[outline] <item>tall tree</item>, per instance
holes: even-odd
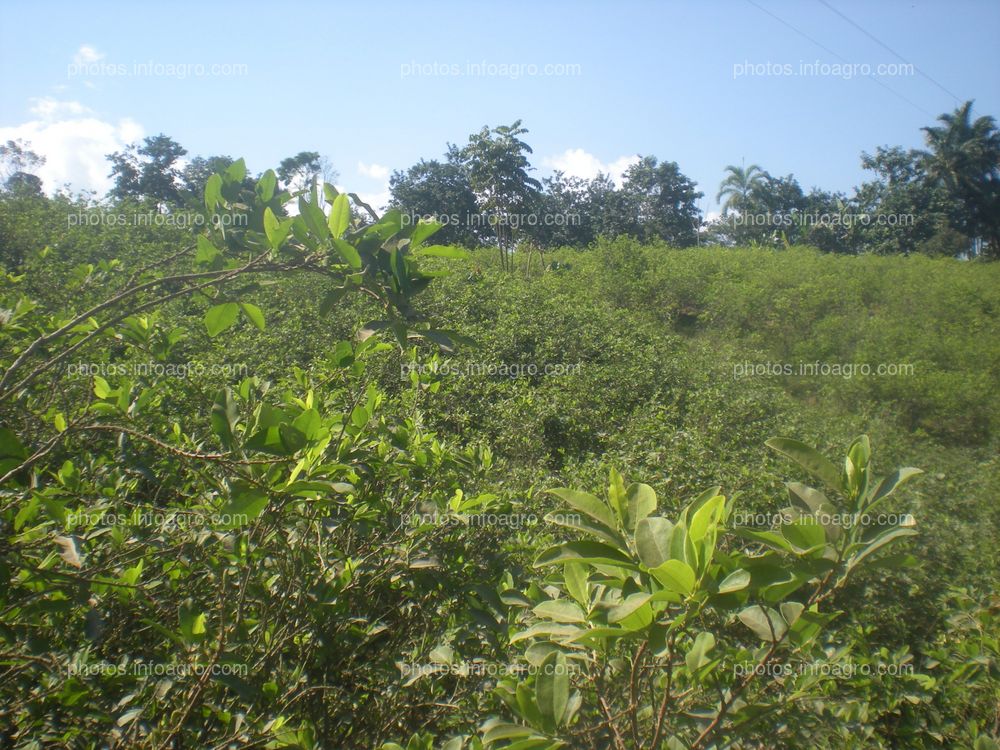
[[[993,117],[985,116],[972,120],[972,101],[967,101],[952,113],[939,116],[940,125],[922,128],[929,150],[925,155],[928,178],[945,186],[968,205],[967,233],[981,237],[988,243],[985,254],[992,258],[1000,258],[1000,132]]]
[[[464,167],[453,157],[443,162],[435,160],[428,161],[422,160],[405,171],[395,171],[390,178],[390,207],[401,210],[411,222],[424,217],[436,217],[444,226],[436,235],[436,240],[444,244],[457,244],[471,247],[479,244],[477,202]]]
[[[321,182],[334,182],[338,176],[338,172],[334,169],[330,160],[318,152],[304,151],[282,160],[276,173],[285,188],[293,192],[299,190],[308,189]]]
[[[525,233],[541,248],[561,246],[585,247],[595,240],[593,220],[597,213],[590,203],[590,181],[576,177],[568,177],[561,171],[556,170],[553,175],[542,180],[543,190],[536,194],[536,201],[530,215],[537,217],[534,222],[524,227]]]
[[[490,221],[501,256],[501,264],[506,269],[513,268],[511,255],[520,222],[514,215],[523,215],[536,200],[536,194],[541,188],[541,183],[527,174],[533,169],[527,157],[533,151],[520,137],[528,132],[519,119],[509,126],[502,126],[491,129],[486,125],[478,132],[470,135],[468,144],[458,153],[465,166],[480,209]]]
[[[967,251],[972,241],[967,236],[962,243],[960,227],[967,226],[968,207],[941,182],[927,178],[926,161],[922,152],[895,147],[878,147],[874,154],[862,153],[862,167],[874,173],[875,179],[864,183],[857,188],[853,201],[859,214],[871,217],[867,223],[856,227],[853,232],[859,245],[866,251],[881,254],[906,254],[914,252],[955,255],[956,245],[965,245],[958,250]]]
[[[701,214],[696,201],[704,195],[696,189],[696,183],[683,175],[675,162],[658,162],[655,157],[647,156],[631,166],[624,175],[622,190],[632,214],[632,225],[628,233],[645,240],[657,238],[677,246],[688,246],[696,243],[701,222]]]
[[[610,175],[600,173],[590,181],[587,190],[587,201],[594,237],[602,236],[612,238],[628,234],[633,224],[634,211],[628,196],[618,189]]]
[[[0,147],[0,181],[7,190],[23,195],[40,195],[42,191],[42,181],[32,172],[45,164],[45,158],[32,151],[29,142],[18,139],[8,141]]]
[[[716,202],[721,202],[723,216],[727,215],[731,211],[745,211],[755,192],[759,192],[764,187],[767,175],[758,165],[752,164],[747,167],[739,167],[729,164],[725,169],[728,173],[721,183],[719,191],[716,197]]]
[[[130,198],[151,200],[157,203],[178,204],[182,199],[181,174],[177,163],[187,152],[180,144],[163,134],[145,138],[142,147],[132,144],[123,151],[107,155],[112,164],[111,177],[116,181],[109,195],[118,199]]]

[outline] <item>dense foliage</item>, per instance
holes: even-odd
[[[360,201],[319,182],[323,164],[306,151],[283,171],[250,178],[242,162],[227,160],[187,209],[155,207],[158,224],[106,220],[151,211],[141,195],[108,206],[11,190],[0,204],[0,577],[0,726],[10,747],[474,747],[995,748],[998,733],[997,512],[1000,354],[1000,270],[994,265],[927,257],[844,257],[803,247],[678,249],[626,237],[548,252],[543,263],[505,247],[506,273],[497,270],[497,251],[432,244],[437,224],[369,214]],[[648,176],[687,189],[670,165],[649,161]],[[489,191],[488,175],[471,192]]]

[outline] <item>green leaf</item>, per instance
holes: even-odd
[[[483,740],[488,746],[501,740],[514,739],[532,736],[533,732],[530,728],[520,725],[501,723],[490,726],[483,735]]]
[[[537,556],[534,562],[534,567],[542,567],[548,565],[567,563],[579,563],[606,564],[633,569],[637,568],[632,560],[618,550],[606,544],[592,541],[574,541],[550,547]]]
[[[444,226],[438,222],[421,220],[415,227],[410,236],[410,247],[415,251],[422,243],[426,239],[434,234]]]
[[[299,430],[293,426],[288,424],[282,424],[278,426],[278,432],[280,436],[281,445],[290,453],[294,453],[305,447],[308,441],[305,435]]]
[[[652,620],[652,611],[648,604],[651,598],[651,594],[644,592],[638,592],[627,596],[623,603],[611,609],[608,613],[608,623],[621,623],[630,630],[637,629],[649,624]],[[622,623],[636,613],[640,614],[636,627],[629,627]],[[644,607],[648,612],[640,612]],[[638,624],[644,620],[646,624]]]
[[[27,451],[21,443],[16,434],[8,428],[0,427],[0,459],[7,458],[12,458],[23,459],[27,458]],[[95,382],[97,377],[100,377],[95,375]]]
[[[227,167],[224,176],[227,182],[240,183],[245,179],[247,171],[245,161],[242,157]]]
[[[823,509],[829,508],[833,505],[823,493],[813,488],[798,482],[787,482],[786,486],[788,490],[789,497],[793,505],[809,513],[815,513]]]
[[[841,473],[834,464],[811,447],[797,440],[786,438],[772,438],[764,442],[767,446],[796,462],[809,473],[825,482],[829,486],[838,489],[842,489]]]
[[[347,195],[339,193],[333,201],[328,219],[328,225],[330,233],[335,239],[339,239],[347,229],[350,223],[350,204]]]
[[[714,648],[716,642],[714,635],[710,632],[706,631],[698,634],[695,638],[691,650],[686,654],[685,661],[689,671],[693,673],[710,661],[706,654]]]
[[[110,394],[112,389],[106,379],[98,375],[94,375],[94,392],[98,399],[106,399]]]
[[[802,603],[792,601],[781,603],[779,608],[783,619],[789,627],[794,625],[805,608]]]
[[[222,200],[221,190],[222,188],[222,177],[217,174],[212,174],[206,182],[204,193],[204,199],[207,211],[210,215],[215,213],[217,207]]]
[[[805,552],[826,543],[826,534],[822,526],[813,517],[805,516],[792,523],[782,525],[780,529],[782,536],[795,547],[797,552]]]
[[[540,666],[535,685],[536,695],[536,704],[544,720],[554,728],[559,725],[566,709],[569,695],[569,679],[567,662],[564,654],[560,651],[550,655]]]
[[[207,617],[204,612],[198,612],[193,606],[192,601],[189,599],[179,606],[178,610],[180,630],[181,635],[185,642],[193,642],[201,639],[206,634],[206,625]]]
[[[667,519],[660,517],[647,517],[638,522],[635,532],[635,545],[640,561],[649,568],[655,568],[671,558],[671,541],[674,529],[674,525]]]
[[[716,526],[725,506],[725,498],[720,495],[715,495],[701,506],[694,514],[690,523],[688,534],[694,544],[698,544],[706,535],[710,527]]]
[[[577,513],[553,512],[543,517],[547,522],[591,534],[619,548],[624,548],[625,544],[620,535],[605,525]]]
[[[782,638],[787,629],[787,625],[781,615],[771,608],[764,608],[759,605],[753,605],[740,612],[738,616],[740,620],[760,638],[765,641],[773,642]]]
[[[304,410],[293,422],[292,426],[303,434],[307,440],[313,440],[319,438],[323,431],[322,418],[319,412],[314,408]]]
[[[893,493],[897,488],[913,477],[923,473],[921,469],[910,467],[906,467],[897,470],[892,474],[884,478],[879,484],[872,494],[865,511],[869,511],[876,505]]]
[[[682,560],[672,559],[666,561],[658,567],[651,569],[651,574],[668,590],[690,596],[694,589],[696,576],[692,567]]]
[[[655,492],[648,484],[633,483],[626,489],[626,519],[625,528],[630,533],[634,533],[638,522],[655,511],[657,503]]]
[[[273,197],[277,184],[277,178],[275,172],[269,169],[261,176],[256,185],[255,191],[263,203],[269,203]]]
[[[227,504],[217,512],[221,522],[219,528],[237,528],[248,524],[260,516],[268,504],[268,497],[261,491],[254,489],[240,490],[232,496]]]
[[[265,234],[272,249],[277,250],[282,245],[291,229],[293,224],[292,220],[279,221],[269,206],[264,209],[263,223]]]
[[[610,530],[614,529],[616,524],[610,509],[597,497],[588,493],[562,488],[558,488],[547,491],[548,493],[556,496],[572,508],[589,516]]]
[[[305,196],[300,196],[298,204],[299,206],[299,214],[311,233],[321,240],[325,240],[329,233],[329,229],[326,219],[327,219],[322,210],[315,202],[307,201]],[[314,191],[313,199],[317,198]]]
[[[763,543],[776,550],[784,552],[794,552],[792,545],[782,536],[772,531],[759,531],[745,527],[734,527],[733,532],[738,536],[755,541]]]
[[[901,526],[897,526],[888,529],[882,532],[871,541],[867,545],[861,552],[851,558],[848,564],[848,568],[853,568],[870,555],[882,547],[888,544],[896,539],[916,535],[917,531],[913,528]]]
[[[259,307],[250,303],[240,303],[240,306],[246,316],[250,321],[258,330],[263,331],[265,330],[266,325],[264,317]]]
[[[563,571],[565,585],[567,590],[573,598],[585,608],[589,608],[589,577],[587,569],[583,564],[579,564],[569,563],[564,566]]]
[[[718,593],[723,594],[741,590],[745,588],[749,585],[751,578],[750,573],[743,569],[739,569],[729,574],[719,585]]]
[[[608,494],[609,504],[619,520],[623,528],[626,520],[627,504],[625,486],[622,478],[618,471],[612,468],[609,473],[609,483]]]
[[[212,408],[211,417],[212,430],[219,437],[224,449],[231,450],[234,440],[234,435],[233,431],[238,417],[238,408],[228,387],[217,392]]]
[[[516,633],[510,637],[509,642],[512,645],[520,641],[539,636],[545,636],[551,639],[570,638],[580,635],[584,631],[576,624],[565,624],[546,622],[541,622],[535,624],[524,630]]]
[[[214,337],[232,326],[237,320],[240,311],[240,307],[237,303],[231,302],[216,305],[212,307],[205,313],[204,320],[209,337]]]
[[[196,242],[197,244],[195,256],[195,263],[201,265],[210,265],[215,259],[221,255],[219,250],[205,235],[199,235]]]
[[[361,258],[356,248],[346,241],[338,238],[333,238],[333,244],[338,253],[341,257],[351,268],[358,269],[362,268],[362,263]]]
[[[532,609],[536,616],[562,623],[581,623],[586,622],[586,617],[580,606],[573,602],[563,599],[544,601]]]

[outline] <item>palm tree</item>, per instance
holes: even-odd
[[[750,199],[754,192],[760,190],[765,182],[766,174],[757,164],[753,164],[745,168],[732,165],[725,167],[728,174],[721,184],[716,200],[722,202],[722,215],[727,215],[730,210],[743,210],[749,205]]]
[[[952,113],[939,116],[940,126],[922,128],[930,151],[923,153],[925,168],[929,179],[944,185],[954,196],[965,204],[968,210],[969,233],[983,237],[989,245],[989,255],[1000,258],[1000,135],[993,117],[985,116],[972,120],[972,101],[968,101]]]

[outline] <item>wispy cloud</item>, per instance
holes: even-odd
[[[375,163],[367,164],[359,160],[357,167],[359,173],[364,176],[379,180],[384,180],[388,179],[390,171],[388,167]]]
[[[543,164],[552,169],[561,171],[570,176],[588,179],[593,179],[599,173],[609,174],[616,183],[620,183],[624,172],[633,164],[639,161],[639,155],[631,155],[623,156],[609,163],[604,163],[597,157],[581,148],[567,150],[561,154],[543,158]]]

